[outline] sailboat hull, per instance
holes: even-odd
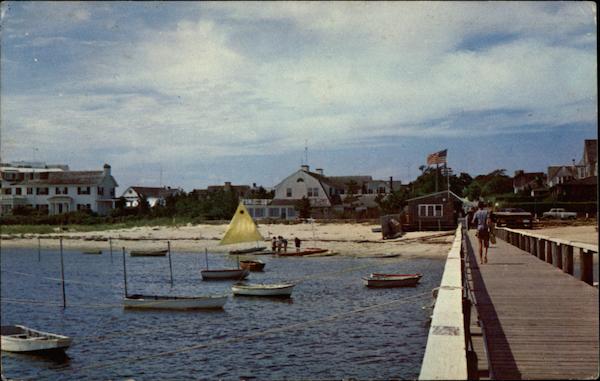
[[[203,280],[238,280],[245,279],[249,274],[249,270],[245,269],[223,269],[221,270],[202,270],[201,275]]]
[[[139,309],[157,309],[180,310],[205,309],[222,309],[228,298],[226,295],[220,296],[191,297],[176,297],[166,296],[144,295],[130,295],[123,300],[124,308]]]
[[[239,284],[232,286],[232,292],[234,295],[253,296],[280,297],[290,297],[292,292],[295,285],[293,284],[255,284],[243,285]]]

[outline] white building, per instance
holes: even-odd
[[[311,172],[308,165],[302,165],[300,169],[288,176],[275,186],[275,194],[273,200],[247,200],[243,201],[252,216],[256,219],[268,218],[279,219],[294,219],[298,217],[295,207],[304,196],[309,200],[313,217],[322,218],[334,217],[334,212],[343,212],[346,207],[358,211],[376,207],[375,198],[380,194],[388,194],[393,190],[399,189],[402,183],[393,181],[373,180],[371,176],[325,176],[323,170],[319,168],[315,172]],[[347,204],[350,195],[356,196],[351,206]]]
[[[131,186],[120,196],[126,199],[126,207],[137,207],[142,199],[143,198],[147,201],[150,207],[154,207],[157,205],[165,205],[167,197],[175,195],[183,191],[179,189],[173,189],[169,187],[151,187]]]
[[[107,215],[115,206],[115,189],[118,185],[111,173],[111,167],[106,163],[101,171],[70,171],[67,166],[47,166],[42,164],[28,165],[17,165],[13,164],[8,165],[2,164],[0,168],[1,183],[0,198],[0,214],[9,214],[15,206],[28,206],[52,214],[59,214],[79,210],[90,210],[101,215]]]

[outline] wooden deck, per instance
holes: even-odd
[[[487,264],[479,264],[477,239],[471,229],[466,239],[468,259],[467,276],[482,330],[487,354],[483,353],[483,346],[475,344],[481,378],[500,379],[597,379],[599,372],[599,310],[598,289],[579,280],[546,262],[499,239],[496,245],[489,248]],[[490,367],[482,373],[481,368],[487,368],[488,359]]]

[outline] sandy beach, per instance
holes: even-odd
[[[259,230],[265,239],[262,245],[270,249],[270,239],[274,236],[282,236],[288,240],[288,251],[295,251],[293,241],[296,236],[302,240],[302,247],[318,247],[327,249],[343,256],[368,257],[390,254],[398,254],[403,257],[445,258],[453,240],[453,231],[408,232],[402,237],[390,240],[383,240],[381,234],[371,230],[379,225],[363,223],[303,223],[301,224],[259,224]],[[173,227],[160,226],[90,232],[61,232],[39,235],[41,248],[59,248],[59,239],[62,235],[64,248],[70,250],[109,249],[109,238],[112,239],[113,250],[150,249],[166,248],[169,240],[173,251],[180,252],[203,252],[205,248],[212,252],[227,252],[235,249],[253,247],[254,243],[223,246],[218,245],[226,230],[227,224],[213,225],[206,224]],[[594,225],[588,226],[572,226],[535,229],[536,233],[544,234],[553,237],[598,245],[598,236]],[[1,248],[38,248],[38,235],[34,234],[12,235],[2,235]]]
[[[274,236],[282,236],[288,240],[288,251],[294,251],[294,240],[296,236],[302,240],[302,247],[318,247],[331,250],[342,256],[366,257],[387,254],[399,254],[403,257],[415,257],[444,258],[450,248],[453,238],[453,231],[410,232],[399,238],[390,240],[383,240],[381,234],[372,232],[372,228],[380,226],[372,224],[350,223],[318,223],[312,224],[259,224],[259,230],[266,241],[260,245],[266,246],[270,249],[270,239]],[[58,238],[62,236],[64,248],[70,250],[109,249],[108,238],[112,239],[113,250],[119,250],[123,247],[127,249],[152,249],[165,248],[170,240],[172,250],[178,252],[203,252],[206,248],[211,252],[227,252],[238,248],[252,247],[255,243],[223,246],[218,245],[226,230],[227,224],[218,225],[202,224],[176,227],[166,227],[162,226],[100,231],[96,232],[61,232],[39,235],[41,248],[57,248],[59,244]],[[1,248],[38,248],[38,234],[12,235],[2,235]]]

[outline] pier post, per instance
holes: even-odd
[[[586,253],[586,249],[580,248],[579,258],[580,262],[580,280],[590,285],[594,284],[593,283],[593,255],[590,253]]]
[[[563,267],[563,272],[573,275],[573,246],[566,244],[562,245]]]
[[[546,240],[546,247],[545,251],[546,257],[546,262],[550,264],[554,263],[553,262],[552,246],[552,242],[548,240]]]
[[[562,269],[562,256],[560,244],[556,242],[552,242],[552,259],[554,266],[560,269]]]
[[[539,260],[545,261],[546,254],[545,252],[546,242],[545,240],[540,238],[537,243],[538,245],[538,252],[537,252]]]
[[[537,257],[537,238],[533,237],[530,237],[530,252],[532,255]]]

